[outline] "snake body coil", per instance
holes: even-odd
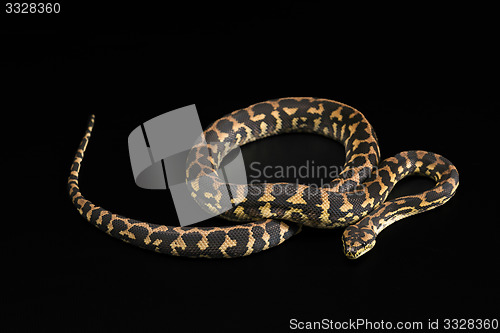
[[[223,227],[176,227],[143,222],[111,213],[85,199],[79,190],[78,177],[83,156],[89,140],[94,123],[92,116],[85,134],[77,151],[68,181],[70,197],[81,215],[91,223],[112,236],[143,248],[178,256],[218,258],[239,257],[262,251],[282,243],[300,230],[302,225],[319,228],[347,227],[342,237],[345,256],[354,259],[365,253],[375,245],[376,236],[390,224],[405,217],[429,210],[443,204],[453,196],[459,184],[457,169],[444,157],[434,153],[423,151],[405,151],[380,162],[380,153],[376,135],[372,127],[360,112],[344,104],[330,100],[314,98],[283,98],[255,104],[227,115],[216,121],[203,132],[207,144],[196,143],[190,153],[187,162],[187,183],[192,195],[200,206],[227,219],[246,222],[240,225]],[[234,208],[225,212],[219,211],[222,194],[221,187],[227,186],[217,172],[222,159],[234,148],[259,139],[287,132],[305,132],[316,133],[338,141],[344,145],[346,153],[346,163],[338,178],[320,188],[301,184],[287,183],[231,184]],[[385,202],[388,195],[398,181],[407,176],[414,174],[426,175],[437,183],[433,188],[419,194],[406,196]]]

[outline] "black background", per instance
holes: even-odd
[[[499,28],[490,8],[388,7],[357,5],[350,8],[303,1],[261,5],[188,5],[172,7],[141,3],[104,6],[85,3],[62,3],[60,14],[2,14],[1,56],[3,135],[4,189],[1,250],[3,263],[2,320],[16,325],[14,330],[65,327],[68,331],[117,329],[145,331],[155,327],[169,332],[201,330],[208,327],[220,331],[286,331],[293,317],[301,321],[367,319],[374,321],[427,321],[442,318],[495,318],[499,307],[497,185],[498,99],[498,54],[494,36]],[[196,104],[203,128],[226,113],[264,100],[290,96],[311,96],[337,100],[359,109],[376,129],[383,158],[411,149],[430,150],[444,155],[459,168],[461,184],[455,197],[446,205],[395,224],[381,234],[375,248],[355,262],[344,258],[341,245],[342,230],[317,230],[308,228],[277,248],[244,258],[225,260],[200,260],[165,256],[143,250],[115,240],[84,222],[67,197],[66,182],[72,159],[91,113],[96,114],[96,124],[80,177],[82,193],[93,202],[121,215],[169,225],[178,223],[168,191],[143,191],[134,184],[128,155],[127,136],[136,126],[155,116],[186,105]],[[313,135],[288,135],[254,143],[243,149],[246,163],[257,160],[275,165],[301,165],[309,159],[325,165],[343,164],[341,145]],[[424,178],[413,178],[399,183],[391,197],[421,191],[433,185]],[[226,223],[218,218],[205,222],[206,226]]]

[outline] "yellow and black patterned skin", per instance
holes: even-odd
[[[193,197],[201,207],[224,218],[247,223],[228,227],[177,227],[153,224],[123,217],[109,212],[85,199],[80,192],[78,185],[78,176],[82,159],[94,122],[92,117],[85,135],[76,154],[68,184],[71,198],[81,215],[100,229],[117,238],[144,248],[173,255],[196,257],[223,258],[244,256],[276,246],[300,231],[302,225],[319,228],[347,227],[343,235],[344,252],[349,259],[357,258],[371,249],[375,244],[376,237],[385,227],[402,218],[434,208],[443,204],[453,196],[459,184],[457,169],[446,158],[434,153],[423,151],[406,151],[380,162],[380,152],[375,132],[364,116],[352,107],[331,100],[305,97],[277,99],[255,104],[227,115],[216,121],[204,131],[203,137],[207,143],[199,140],[190,152],[187,162],[187,184]],[[345,146],[346,162],[338,178],[321,187],[292,183],[226,184],[217,172],[223,158],[234,148],[262,138],[288,132],[307,132],[320,134],[340,142]],[[436,183],[435,187],[420,194],[408,196],[385,202],[388,195],[398,181],[407,176],[415,174],[424,175],[433,179]],[[230,186],[234,207],[225,213],[222,209],[221,200],[226,200],[221,189]]]

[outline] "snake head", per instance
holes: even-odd
[[[342,241],[345,255],[350,259],[356,259],[370,250],[375,246],[376,240],[376,234],[371,228],[365,227],[361,227],[357,225],[354,225],[347,227],[343,234]]]

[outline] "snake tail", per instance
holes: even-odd
[[[170,226],[145,222],[121,216],[94,204],[82,195],[79,185],[79,173],[86,149],[94,126],[95,116],[91,115],[87,128],[75,155],[68,180],[68,191],[72,202],[82,217],[96,227],[115,238],[142,248],[170,255],[199,258],[229,258],[245,256],[271,248],[280,244],[301,230],[301,225],[273,220],[262,220],[235,226],[211,227],[188,227]]]

